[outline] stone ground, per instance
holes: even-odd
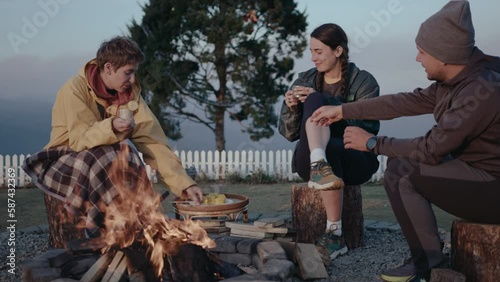
[[[408,249],[397,224],[372,220],[366,220],[365,225],[364,246],[355,250],[351,250],[345,255],[339,257],[326,267],[330,276],[329,279],[315,280],[315,282],[332,281],[353,281],[357,282],[370,281],[382,281],[377,277],[383,269],[395,267],[401,264],[409,255]],[[27,228],[17,231],[15,239],[16,246],[16,261],[15,276],[7,272],[9,268],[7,264],[6,257],[10,248],[7,243],[9,233],[0,233],[0,240],[2,243],[0,246],[0,281],[21,281],[21,272],[20,265],[22,261],[32,258],[44,252],[48,249],[48,229],[47,225],[43,225]],[[450,238],[446,232],[441,231],[444,238]],[[293,281],[302,281],[294,276]],[[261,215],[250,215],[250,219],[254,216],[260,217]],[[444,241],[449,243],[448,239]]]

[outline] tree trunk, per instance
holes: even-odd
[[[481,282],[489,282],[498,281],[500,274],[500,225],[494,225],[474,223],[461,220],[455,220],[452,225],[451,240],[451,264],[453,269],[464,274],[468,282],[480,281]]]
[[[319,237],[325,232],[326,222],[326,213],[321,196],[319,191],[305,186],[294,186],[292,188],[292,223],[297,235],[297,242],[306,243],[314,243],[315,239]],[[350,250],[360,247],[363,243],[364,221],[362,210],[362,199],[360,186],[345,186],[343,195],[342,226],[343,234],[346,244]]]
[[[224,115],[225,111],[224,108],[218,107],[220,108],[216,108],[215,119],[215,142],[216,148],[219,152],[219,153],[225,150],[225,143],[224,122]]]
[[[71,214],[64,206],[64,202],[45,193],[44,196],[47,215],[47,219],[49,227],[49,246],[52,248],[66,248],[66,244],[70,241],[76,239],[81,239],[85,238],[85,222],[84,218]]]

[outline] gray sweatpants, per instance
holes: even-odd
[[[395,215],[408,244],[419,273],[425,274],[433,267],[442,262],[445,258],[442,253],[435,215],[431,207],[431,203],[451,214],[458,217],[476,222],[489,223],[500,223],[500,180],[481,170],[474,168],[460,160],[452,160],[436,165],[427,165],[405,158],[389,158],[384,177],[385,189]]]

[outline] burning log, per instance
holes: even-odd
[[[82,282],[95,282],[100,281],[102,277],[106,271],[113,257],[111,252],[108,252],[103,255],[85,274],[81,279]]]
[[[181,221],[167,218],[161,211],[161,196],[155,193],[152,189],[151,183],[146,183],[137,187],[128,187],[126,183],[133,183],[126,178],[134,173],[129,173],[131,169],[128,165],[127,150],[117,156],[110,169],[110,177],[113,183],[120,184],[115,187],[119,194],[118,199],[109,205],[105,211],[105,228],[101,232],[101,238],[106,245],[105,252],[115,248],[125,249],[137,244],[144,248],[157,277],[161,277],[165,262],[164,257],[169,256],[175,256],[183,245],[194,244],[206,248],[215,247],[215,242],[209,238],[205,230],[191,220]]]
[[[167,256],[168,265],[167,266],[169,277],[171,281],[181,281],[204,282],[215,281],[214,270],[209,260],[207,252],[200,247],[195,245],[190,244],[188,245],[184,245],[180,247],[176,255]]]

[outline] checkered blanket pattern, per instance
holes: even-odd
[[[123,172],[123,182],[118,185],[126,185],[131,189],[143,185],[150,185],[145,168],[135,147],[123,142],[118,144],[100,146],[79,152],[74,151],[66,147],[45,149],[27,158],[22,167],[24,171],[30,175],[35,185],[48,194],[64,202],[65,208],[77,216],[82,215],[86,216],[86,236],[91,237],[99,237],[99,228],[103,227],[105,207],[109,205],[119,194],[109,173],[109,169],[112,163],[117,157],[117,153],[129,150],[128,161],[129,168]]]

